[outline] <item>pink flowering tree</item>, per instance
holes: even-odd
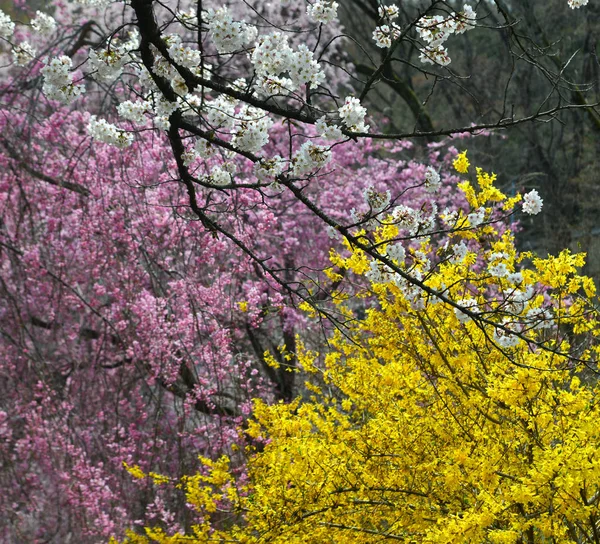
[[[387,134],[384,119],[370,119],[361,101],[376,89],[384,64],[365,81],[358,80],[343,55],[347,44],[334,2],[293,3],[170,4],[141,0],[123,4],[100,0],[52,3],[53,13],[24,13],[22,22],[0,13],[0,31],[7,60],[0,97],[1,222],[0,227],[0,437],[2,538],[10,542],[101,542],[137,524],[161,525],[168,531],[186,530],[192,522],[180,494],[131,479],[122,463],[176,478],[197,471],[197,455],[234,454],[244,443],[243,427],[254,397],[285,402],[305,392],[296,372],[296,342],[322,346],[331,328],[345,325],[328,302],[334,288],[352,295],[358,278],[341,276],[329,260],[329,248],[350,244],[372,257],[372,279],[386,266],[397,274],[417,307],[433,294],[475,318],[473,311],[424,284],[421,248],[426,241],[440,249],[430,266],[461,256],[467,246],[451,236],[461,229],[507,220],[500,210],[472,207],[456,189],[457,179],[450,168],[459,140],[439,141],[421,150],[407,139],[424,133]],[[404,43],[419,43],[423,65],[449,76],[445,40],[478,27],[478,16],[471,5],[452,12],[445,3],[434,2],[421,14],[401,23],[398,7],[381,5],[373,39],[388,58]],[[381,253],[371,231],[390,217],[402,230],[392,253]],[[426,134],[464,138],[499,125],[493,121]],[[529,193],[522,210],[536,214],[542,204],[537,194]],[[526,115],[531,119],[547,118],[563,104]],[[311,307],[320,319],[310,321],[298,307]]]

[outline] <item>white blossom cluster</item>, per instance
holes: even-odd
[[[372,283],[389,283],[393,282],[400,290],[411,306],[415,310],[422,310],[425,306],[426,300],[422,291],[419,287],[408,281],[400,274],[387,265],[374,258],[369,264],[369,270],[365,273],[365,277]],[[406,269],[405,264],[406,254],[406,250],[400,242],[388,244],[384,254],[388,259],[392,260],[394,265],[405,269],[410,272],[411,277],[419,281],[423,280],[423,274],[418,268],[414,267]],[[425,257],[421,252],[415,252],[413,259],[414,262]],[[425,258],[423,264],[427,267],[431,263]]]
[[[202,159],[207,159],[213,156],[216,151],[215,146],[208,141],[204,139],[197,139],[194,145],[194,150],[198,157]]]
[[[378,213],[384,210],[389,204],[391,199],[391,195],[389,191],[387,191],[384,193],[377,191],[373,186],[368,186],[363,192],[363,197],[365,202],[374,213]]]
[[[401,33],[401,27],[393,21],[399,17],[399,8],[395,4],[379,6],[378,11],[380,18],[384,19],[384,24],[377,26],[373,32],[373,39],[377,47],[383,48],[387,48],[391,47],[393,41],[399,37]]]
[[[121,75],[123,68],[129,59],[129,53],[133,50],[139,48],[139,36],[137,31],[130,31],[127,42],[119,43],[115,38],[106,49],[90,50],[88,55],[89,65],[96,80],[107,83],[111,83]]]
[[[154,121],[156,126],[165,130],[169,127],[168,117],[178,108],[183,112],[202,113],[204,120],[211,130],[221,134],[231,136],[231,144],[241,151],[254,154],[258,154],[269,141],[269,131],[273,124],[273,120],[264,110],[244,104],[240,105],[238,100],[222,93],[211,101],[203,101],[197,96],[189,94],[175,102],[169,102],[163,99],[155,100],[154,107],[148,100],[134,103],[130,102],[125,103],[119,108],[119,112],[122,117],[138,123],[145,123],[147,113],[155,113]],[[195,158],[205,158],[212,154],[211,146],[200,139],[195,150],[188,150],[187,161],[190,165]],[[182,107],[182,103],[188,104],[186,108]]]
[[[119,104],[117,107],[118,114],[123,118],[139,125],[143,125],[147,120],[146,113],[153,110],[149,102],[141,100],[134,102],[128,100]]]
[[[462,11],[458,13],[452,13],[447,17],[442,15],[424,16],[417,23],[417,32],[421,40],[425,43],[425,47],[421,48],[419,58],[423,63],[436,64],[442,66],[447,66],[451,61],[447,50],[443,45],[452,34],[461,34],[475,27],[476,13],[471,6],[465,4]]]
[[[177,20],[186,26],[191,27],[198,27],[198,19],[196,9],[191,8],[187,11],[177,11],[176,16]]]
[[[72,66],[72,62],[70,57],[64,55],[62,56],[53,58],[45,61],[46,65],[40,70],[44,78],[43,87],[43,92],[49,99],[56,100],[66,104],[70,103],[84,93],[85,89],[82,85],[74,85],[71,70]]]
[[[527,329],[535,329],[539,330],[551,327],[554,322],[550,308],[538,307],[534,287],[528,286],[524,289],[519,288],[523,282],[523,275],[520,271],[510,272],[503,261],[511,259],[509,255],[503,252],[494,252],[489,257],[488,271],[493,276],[509,283],[509,287],[504,288],[500,293],[498,299],[498,310],[511,314],[511,318],[506,318],[500,322],[494,333],[494,341],[504,348],[514,347],[519,341],[517,334],[523,332]]]
[[[189,69],[198,76],[202,75],[199,71],[202,64],[202,56],[200,51],[184,45],[180,36],[176,34],[171,34],[163,38],[168,47],[169,54],[174,62]]]
[[[354,132],[368,132],[370,127],[365,124],[364,120],[367,113],[366,108],[363,107],[358,99],[354,97],[346,97],[343,105],[338,110],[339,117],[343,126],[349,131]],[[338,141],[343,139],[344,135],[342,129],[339,125],[330,123],[327,118],[327,116],[323,116],[316,121],[315,126],[319,135],[324,139]]]
[[[163,39],[168,47],[168,52],[171,59],[177,64],[190,70],[195,76],[210,79],[212,67],[209,63],[203,63],[202,55],[199,50],[184,45],[180,36],[176,34],[170,34]],[[153,48],[154,58],[154,70],[156,74],[170,81],[172,89],[180,96],[185,97],[189,92],[188,88],[183,78],[175,67],[166,59],[162,55],[159,51]]]
[[[449,261],[453,264],[459,264],[463,262],[468,253],[468,248],[464,241],[457,244],[453,244],[449,249],[450,254],[449,257]]]
[[[342,122],[346,127],[347,129],[353,132],[368,132],[369,126],[365,125],[364,120],[367,112],[365,107],[363,107],[358,99],[354,97],[346,97],[344,104],[338,110]]]
[[[425,181],[424,185],[427,192],[434,193],[438,191],[441,186],[441,179],[439,173],[435,169],[431,167],[427,167],[425,171]]]
[[[502,326],[494,329],[493,339],[501,348],[506,349],[513,347],[519,344],[520,338],[514,333],[521,333],[523,329],[523,325],[519,322],[507,317],[502,320],[500,324]]]
[[[217,98],[211,101],[206,103],[206,119],[210,127],[216,130],[221,129],[232,130],[235,124],[235,112],[237,101],[226,95],[219,95]]]
[[[405,249],[399,241],[393,244],[389,244],[386,250],[386,256],[397,264],[400,265],[404,264],[406,253]]]
[[[413,236],[419,231],[419,227],[422,221],[421,213],[413,208],[402,204],[394,208],[392,215],[395,224],[401,229],[405,229],[409,235]]]
[[[258,77],[258,85],[264,92],[269,93],[269,80],[277,82],[278,86],[289,91],[296,90],[304,84],[309,85],[312,89],[317,87],[325,80],[325,75],[320,66],[314,59],[313,53],[306,45],[301,44],[295,52],[289,45],[287,35],[277,31],[265,36],[260,36],[251,55],[251,59]]]
[[[98,119],[95,115],[91,115],[89,120],[88,127],[88,133],[95,139],[104,143],[115,146],[119,148],[125,148],[132,144],[133,140],[133,135],[126,132],[109,123],[103,119]]]
[[[223,186],[231,184],[232,180],[231,172],[227,171],[225,167],[218,166],[214,166],[211,171],[211,175],[204,180],[213,185],[219,186]]]
[[[470,227],[475,228],[479,226],[483,223],[485,219],[486,211],[484,207],[481,207],[467,215],[467,219],[468,219]]]
[[[166,99],[161,95],[158,96],[154,95],[154,104],[153,108],[155,115],[154,120],[154,126],[159,130],[168,130],[170,127],[170,123],[169,119],[171,114],[177,110],[178,106],[178,102],[172,102]]]
[[[436,15],[432,16],[425,16],[420,19],[417,24],[417,33],[421,39],[433,47],[443,44],[455,31],[456,27],[456,20],[452,17],[445,17],[441,15]]]
[[[306,10],[308,17],[317,22],[324,24],[328,24],[337,19],[337,10],[339,6],[338,2],[332,1],[317,0],[312,4],[308,5]]]
[[[528,310],[525,316],[528,322],[528,326],[538,330],[551,328],[554,324],[553,316],[550,309],[544,308],[532,308]]]
[[[513,314],[521,314],[525,311],[526,305],[532,301],[534,294],[533,287],[527,286],[525,290],[512,288],[505,290],[502,294],[503,298],[502,302],[503,308]],[[510,281],[510,274],[507,279]]]
[[[212,131],[231,136],[230,143],[240,151],[257,155],[269,141],[269,131],[273,124],[273,120],[264,110],[244,104],[240,105],[235,98],[222,94],[213,100],[204,102],[194,95],[186,95],[187,110],[180,106],[181,99],[176,103],[159,100],[158,104],[153,107],[148,101],[134,103],[128,102],[126,106],[121,108],[119,112],[124,118],[137,122],[144,122],[147,113],[156,112],[155,123],[160,122],[161,128],[168,129],[168,118],[173,111],[178,108],[183,112],[202,112],[205,121]],[[199,139],[193,148],[189,149],[186,153],[185,159],[186,165],[192,164],[195,159],[204,159],[214,155],[214,146],[204,139]],[[274,177],[280,174],[282,170],[275,169],[275,163],[270,163],[266,160],[261,171],[265,177]]]
[[[377,223],[373,220],[368,212],[362,213],[358,213],[356,209],[352,208],[350,211],[350,215],[354,224],[356,225],[360,225],[364,228],[368,230],[373,229],[377,227]]]
[[[380,5],[378,8],[378,13],[380,18],[386,18],[390,21],[396,19],[399,15],[399,7],[395,4],[390,4],[388,5]]]
[[[430,202],[428,210],[424,207],[418,210],[406,205],[401,204],[393,208],[390,219],[400,230],[404,230],[407,236],[424,236],[432,232],[435,226],[438,215],[438,207],[434,202]],[[389,192],[383,193],[378,192],[369,187],[365,190],[364,195],[365,200],[370,207],[371,211],[378,213],[382,211],[388,207],[390,203],[390,196]],[[352,218],[355,223],[363,223],[365,228],[369,228],[377,226],[374,222],[365,221],[368,215],[361,216],[353,208],[350,212]]]
[[[327,140],[341,140],[343,137],[343,133],[340,127],[336,125],[329,124],[325,116],[323,116],[316,121],[315,126],[319,135],[323,138]]]
[[[270,75],[262,75],[257,78],[256,85],[257,88],[264,93],[271,96],[287,95],[294,90],[295,86],[291,79],[284,77]]]
[[[456,301],[459,306],[473,313],[477,313],[478,305],[477,301],[471,297],[467,297]],[[471,320],[471,316],[464,312],[459,308],[455,308],[454,312],[458,320],[463,324]]]
[[[332,154],[329,147],[318,145],[311,142],[305,142],[296,152],[292,159],[292,170],[294,174],[300,176],[323,167],[331,160]]]
[[[255,163],[254,172],[258,180],[262,182],[264,181],[271,180],[283,173],[286,167],[286,161],[278,155],[276,155],[269,159],[258,161],[260,162]]]
[[[390,276],[389,272],[386,266],[378,260],[372,260],[370,263],[370,269],[365,273],[365,277],[372,283],[383,283],[389,280]]]
[[[508,275],[509,271],[505,263],[499,262],[494,263],[490,263],[488,266],[488,271],[493,277],[502,278]]]
[[[419,57],[420,61],[425,64],[435,64],[443,67],[448,65],[451,63],[451,59],[446,48],[442,45],[438,45],[436,46],[428,46],[421,50]]]
[[[227,7],[224,6],[216,10],[210,9],[204,14],[204,19],[208,24],[208,29],[217,49],[220,54],[231,54],[244,48],[256,39],[258,33],[255,26],[247,24],[242,21],[234,21]]]
[[[568,4],[571,9],[577,9],[581,7],[585,6],[588,4],[588,0],[568,0]]]
[[[394,273],[391,279],[398,288],[411,307],[415,311],[421,311],[425,308],[427,300],[426,297],[426,293],[418,286],[408,281],[401,275],[397,273]],[[413,278],[419,281],[423,279],[422,273],[418,269],[414,269],[409,272]],[[434,303],[438,301],[430,298],[430,301]]]
[[[186,44],[184,35],[168,34],[162,37],[169,54],[165,57],[152,45],[154,63],[150,73],[134,54],[140,43],[137,33],[131,33],[126,41],[111,39],[106,48],[90,50],[88,66],[96,80],[109,83],[121,76],[124,67],[129,61],[137,71],[142,91],[137,101],[123,101],[117,108],[120,117],[144,127],[151,119],[157,129],[168,130],[172,113],[179,109],[183,115],[201,116],[202,122],[242,152],[258,154],[268,142],[273,120],[266,111],[241,104],[239,100],[223,94],[215,97],[193,94],[172,62],[189,70],[198,77],[210,78],[211,66],[205,62],[202,51]],[[252,93],[254,89],[269,96],[286,95],[300,90],[304,86],[316,89],[326,78],[312,51],[305,43],[293,48],[285,31],[277,31],[260,36],[256,26],[234,19],[228,6],[202,11],[202,19],[219,54],[227,55],[246,50],[254,70],[248,81],[235,82],[232,87],[242,92]],[[417,33],[424,47],[421,51],[421,61],[446,66],[451,60],[443,44],[453,34],[460,34],[475,27],[476,13],[468,4],[461,11],[444,15],[423,16],[416,24]],[[296,151],[291,161],[262,159],[255,168],[258,178],[274,179],[289,167],[295,175],[303,175],[325,166],[332,156],[330,147],[307,142]],[[366,132],[370,129],[365,123],[367,111],[356,97],[346,97],[344,103],[338,110],[320,118],[316,123],[317,132],[323,139],[337,141],[343,139],[345,132]],[[73,83],[71,58],[64,56],[47,60],[42,72],[44,79],[44,94],[67,104],[84,92],[84,87]],[[396,4],[378,5],[379,23],[373,35],[378,47],[389,47],[402,33],[396,22],[401,12]],[[400,206],[393,213],[394,220],[411,235],[422,234],[432,227],[435,220],[432,214]],[[90,132],[96,139],[122,147],[131,144],[131,134],[94,117],[90,121]],[[309,0],[305,13],[315,22],[327,24],[336,20],[339,3],[328,0]],[[201,138],[186,151],[185,162],[190,165],[213,152],[214,146]],[[56,21],[50,16],[39,11],[29,25],[37,34],[48,35],[56,30]],[[34,48],[25,42],[12,48],[16,64],[25,64],[36,55]],[[532,214],[539,213],[543,204],[535,190],[524,197],[523,212]],[[153,76],[166,78],[179,98],[175,101],[166,100],[154,82]],[[424,186],[428,192],[436,192],[441,184],[440,176],[433,168],[425,170]],[[15,25],[7,15],[0,11],[0,37],[8,38],[13,36]],[[225,169],[210,174],[210,184],[221,185],[230,183],[232,172]],[[178,12],[176,17],[180,24],[198,26],[198,18],[195,12]],[[481,208],[468,215],[470,227],[478,227],[485,219],[485,209]],[[108,4],[111,0],[76,0],[83,6],[100,6]],[[587,5],[587,0],[568,0],[571,8]],[[371,211],[378,213],[377,207],[371,206]]]
[[[380,48],[387,48],[391,47],[393,41],[400,37],[401,33],[401,29],[398,25],[394,23],[389,24],[377,26],[373,32],[373,40],[375,41],[375,45]]]
[[[242,151],[256,154],[269,142],[269,130],[273,124],[272,119],[263,110],[250,106],[243,106],[236,116],[237,124],[231,143]]]
[[[543,201],[535,189],[524,195],[523,199],[523,203],[522,207],[524,212],[530,215],[537,215],[541,210],[543,205]]]
[[[21,43],[13,47],[12,52],[13,58],[16,64],[20,66],[25,66],[35,58],[36,54],[36,50],[27,42],[21,42]]]
[[[114,0],[74,0],[79,4],[84,6],[93,7],[103,7],[108,5],[112,3]]]
[[[51,16],[44,13],[40,11],[36,11],[35,18],[31,20],[30,24],[34,31],[43,36],[48,36],[52,34],[55,30],[57,25],[55,19]]]
[[[14,32],[15,26],[14,22],[12,22],[11,18],[0,9],[0,38],[8,39],[11,38]]]
[[[186,96],[189,92],[187,85],[175,66],[166,58],[151,44],[151,48],[154,58],[152,70],[155,75],[169,81],[173,90],[180,96]],[[152,78],[143,65],[140,65],[139,77],[143,86],[152,91],[160,95],[160,91],[156,87]],[[174,35],[169,35],[165,40],[167,45],[172,53],[179,54],[179,60],[189,56],[179,50],[180,38]],[[194,72],[198,75],[196,69],[199,71],[200,66],[194,66]],[[200,62],[200,56],[198,56],[198,62]]]

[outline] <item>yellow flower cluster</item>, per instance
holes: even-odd
[[[458,154],[456,158],[453,162],[453,165],[456,171],[462,174],[467,174],[470,164],[470,163],[466,156],[467,151],[463,151],[462,153]]]

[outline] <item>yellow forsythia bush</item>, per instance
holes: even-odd
[[[270,406],[256,401],[253,418],[245,432],[255,440],[266,440],[264,449],[248,452],[247,483],[238,483],[229,471],[227,459],[206,462],[206,472],[180,482],[189,502],[206,519],[188,535],[167,535],[148,527],[144,536],[131,535],[127,542],[343,543],[374,542],[534,544],[600,542],[600,408],[597,393],[598,326],[592,280],[577,273],[584,259],[567,251],[546,260],[517,252],[511,232],[499,232],[490,219],[493,209],[511,213],[519,198],[508,199],[494,185],[494,177],[478,169],[474,180],[460,184],[472,210],[454,217],[451,244],[435,252],[427,239],[417,248],[406,247],[406,256],[388,249],[399,241],[400,228],[392,216],[371,233],[372,247],[393,266],[377,261],[374,253],[348,243],[345,251],[331,255],[337,270],[367,276],[369,309],[355,316],[356,298],[336,293],[337,308],[347,321],[332,337],[329,351],[321,355],[303,350],[297,355],[306,372],[311,399]],[[470,165],[464,161],[458,165],[465,173]]]

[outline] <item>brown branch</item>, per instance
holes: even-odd
[[[184,361],[179,368],[179,374],[186,389],[176,384],[169,384],[159,378],[158,383],[165,389],[182,400],[187,400],[190,394],[198,384],[190,369]],[[196,411],[208,415],[214,415],[232,417],[236,417],[241,414],[237,411],[217,404],[211,405],[207,402],[203,400],[196,400],[193,406]],[[55,330],[60,328],[60,324],[56,323],[51,323],[36,317],[31,317],[30,320],[33,326],[47,330]],[[102,335],[99,331],[85,327],[80,330],[80,336],[85,339],[93,340],[101,339]],[[120,367],[133,362],[132,358],[124,358],[114,362],[100,365],[104,369],[112,369]],[[113,345],[122,345],[122,341],[113,334],[108,337]]]
[[[14,148],[10,145],[6,139],[0,137],[0,144],[4,147],[11,159],[15,161],[19,167],[32,176],[42,181],[58,187],[64,188],[70,191],[75,192],[84,196],[89,196],[90,194],[89,190],[85,187],[79,184],[71,182],[60,180],[45,174],[33,168],[22,159]]]
[[[413,89],[407,83],[403,81],[392,71],[390,67],[386,67],[382,81],[398,94],[405,102],[413,114],[414,118],[420,129],[426,133],[432,133],[435,131],[431,118],[423,105],[419,100]],[[373,74],[373,70],[366,65],[357,63],[356,68],[358,72],[369,76]],[[426,139],[433,141],[435,136],[427,135]]]

